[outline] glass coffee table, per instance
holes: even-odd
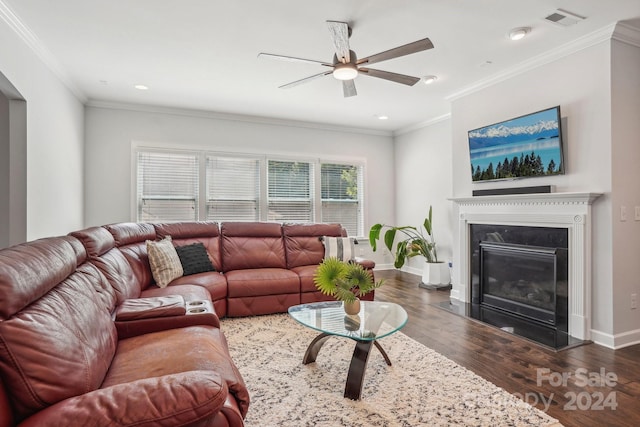
[[[347,315],[344,310],[342,302],[333,301],[298,305],[290,307],[288,311],[291,317],[303,325],[310,328],[321,332],[308,346],[303,359],[303,364],[313,363],[325,342],[332,336],[348,338],[356,342],[349,369],[346,382],[344,396],[354,400],[360,399],[368,357],[373,346],[379,350],[388,365],[391,366],[391,361],[377,340],[394,333],[401,329],[406,324],[408,317],[406,311],[397,304],[385,302],[369,301],[361,301],[361,309],[358,315]]]

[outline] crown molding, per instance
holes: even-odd
[[[533,69],[547,64],[606,41],[611,40],[617,27],[622,24],[614,23],[544,53],[533,57],[501,72],[478,81],[457,91],[446,96],[445,100],[452,101],[468,95],[529,71]],[[624,34],[631,33],[627,29],[634,28],[624,24]]]
[[[87,107],[118,110],[122,110],[146,113],[163,114],[190,117],[232,121],[257,124],[328,131],[392,137],[393,133],[390,131],[369,129],[310,122],[281,119],[268,117],[245,115],[192,109],[116,102],[95,100],[90,100],[84,104]]]
[[[408,126],[397,130],[393,132],[393,136],[395,137],[409,133],[418,130],[422,128],[428,127],[437,123],[448,120],[452,117],[450,112],[445,114],[422,121]]]
[[[62,65],[44,45],[36,35],[29,29],[3,0],[0,0],[0,19],[6,22],[9,27],[36,55],[55,76],[69,89],[80,102],[85,103],[87,99],[86,95],[76,86]]]
[[[616,26],[612,36],[613,39],[622,42],[629,44],[636,47],[640,47],[640,29],[627,24],[620,21]]]

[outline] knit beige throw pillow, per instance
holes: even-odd
[[[153,241],[147,240],[146,243],[149,261],[153,277],[157,285],[162,288],[166,287],[173,280],[183,275],[183,269],[179,258],[175,248],[172,243],[171,236],[167,236],[163,240],[157,241]]]

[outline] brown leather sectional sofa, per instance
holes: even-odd
[[[100,426],[104,425],[171,426],[241,426],[249,407],[249,393],[242,377],[230,356],[219,318],[227,316],[245,316],[284,312],[292,305],[328,299],[316,290],[312,280],[315,269],[325,255],[320,236],[340,236],[345,233],[339,224],[304,224],[192,222],[158,224],[122,223],[84,229],[65,236],[46,238],[0,250],[0,426]],[[162,239],[171,236],[174,247],[202,242],[215,270],[179,277],[163,288],[156,286],[149,265],[146,242]],[[358,260],[371,270],[374,266],[372,261]]]

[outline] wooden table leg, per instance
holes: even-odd
[[[359,400],[360,398],[368,359],[372,345],[375,341],[356,341],[356,344],[350,365],[346,383],[344,397],[354,400]]]
[[[318,354],[320,350],[326,341],[331,335],[326,333],[322,333],[316,337],[309,345],[305,353],[303,360],[303,364],[307,364],[315,362]]]
[[[380,352],[385,360],[386,364],[389,366],[393,365],[392,364],[388,356],[384,350],[378,342],[379,341],[374,341],[374,344],[376,347]]]

